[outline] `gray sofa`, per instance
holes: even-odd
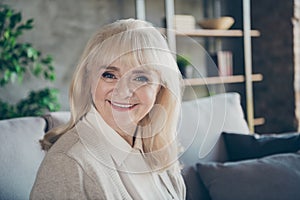
[[[236,93],[228,93],[200,99],[189,101],[183,103],[180,123],[178,125],[178,136],[183,150],[180,156],[180,160],[183,165],[183,174],[187,187],[187,199],[233,199],[232,196],[226,197],[219,195],[218,190],[224,193],[224,183],[215,185],[211,179],[216,180],[213,174],[223,173],[222,169],[227,169],[232,173],[236,173],[226,161],[230,161],[230,157],[229,152],[235,152],[240,150],[229,149],[225,142],[227,139],[233,136],[246,137],[251,140],[255,139],[254,135],[249,135],[249,132],[240,103],[240,96]],[[46,131],[67,121],[69,117],[69,112],[55,112],[39,117],[27,117],[4,120],[0,121],[0,157],[1,161],[0,172],[0,199],[28,199],[38,168],[45,154],[41,149],[38,142],[43,136]],[[291,188],[292,193],[289,195],[296,196],[299,200],[300,194],[291,185],[299,183],[300,175],[300,156],[292,159],[292,163],[296,171],[289,172],[289,176],[293,176],[295,180],[288,184]],[[293,156],[299,154],[295,153],[300,145],[300,140],[298,136],[294,134],[287,139],[291,139],[295,148],[286,152],[281,150],[260,155],[262,157],[277,153],[276,155],[284,155],[279,153],[285,153]],[[238,166],[244,166],[247,158],[252,158],[248,156],[242,161],[238,158],[233,162]],[[234,176],[230,176],[226,170],[227,180]],[[291,142],[290,140],[285,140],[288,147]],[[225,132],[235,134],[225,134]],[[226,185],[231,185],[229,181]],[[233,191],[228,191],[229,195]],[[265,199],[264,198],[254,198],[256,199]],[[212,177],[206,177],[211,174]],[[237,196],[236,199],[242,199]],[[281,173],[278,169],[276,172]],[[202,175],[201,171],[205,171]],[[235,182],[234,187],[237,187]]]

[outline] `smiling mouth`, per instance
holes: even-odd
[[[113,108],[121,111],[127,111],[132,109],[138,104],[126,104],[113,102],[108,100],[108,101]]]

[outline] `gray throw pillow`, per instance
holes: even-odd
[[[300,198],[300,153],[287,153],[285,154],[278,154],[258,159],[248,160],[236,162],[220,163],[197,163],[197,169],[199,174],[208,191],[212,200],[271,200],[296,200]]]

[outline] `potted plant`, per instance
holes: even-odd
[[[177,54],[176,59],[178,67],[184,79],[185,77],[186,79],[186,70],[187,66],[191,65],[190,64],[189,58],[187,56],[183,55],[181,55]]]
[[[4,87],[9,83],[22,83],[25,73],[31,73],[36,77],[42,78],[48,81],[55,81],[55,72],[52,62],[52,57],[48,55],[43,56],[41,52],[36,49],[29,43],[22,43],[18,41],[19,37],[25,32],[33,28],[33,19],[26,20],[24,23],[22,20],[22,14],[14,10],[7,5],[0,4],[0,87]],[[57,111],[60,107],[58,100],[58,90],[53,88],[46,88],[38,91],[31,91],[28,97],[19,101],[19,102],[13,105],[0,99],[0,119],[4,119],[9,118],[25,116],[34,116],[41,115],[48,111]]]

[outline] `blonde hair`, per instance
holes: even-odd
[[[176,160],[177,155],[176,132],[181,100],[181,77],[174,57],[169,49],[165,39],[160,32],[149,23],[144,21],[131,19],[125,20],[119,20],[100,29],[88,42],[74,74],[69,93],[71,118],[68,123],[53,129],[48,132],[41,141],[42,148],[47,150],[56,142],[58,138],[76,125],[83,116],[90,110],[93,103],[92,91],[98,78],[98,73],[100,66],[107,66],[117,60],[123,64],[132,66],[136,65],[149,67],[158,72],[161,76],[162,86],[157,95],[155,104],[160,105],[162,109],[154,109],[142,120],[141,124],[147,124],[152,119],[151,123],[157,123],[153,120],[158,119],[164,110],[166,118],[162,127],[153,137],[143,138],[143,147],[145,152],[149,154],[150,163],[154,165],[164,165]],[[148,130],[142,130],[145,132],[155,130],[148,126]]]

